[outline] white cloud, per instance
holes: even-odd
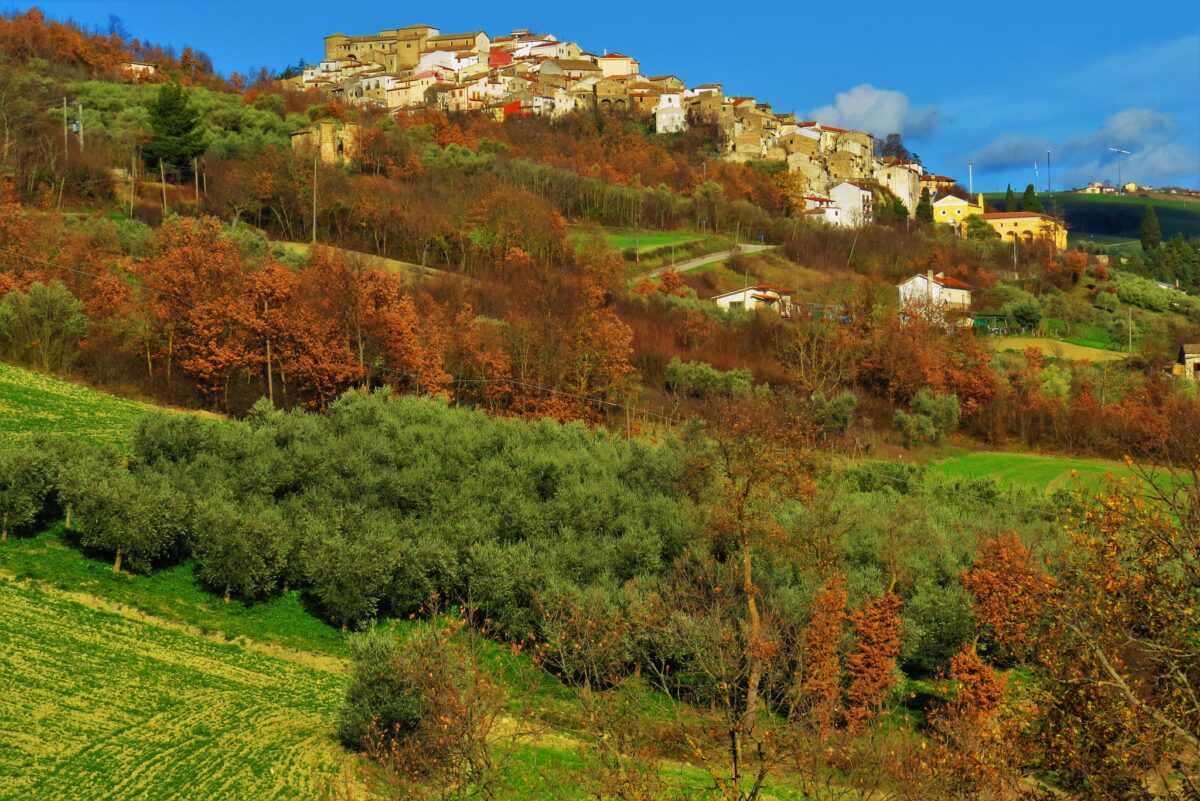
[[[1039,137],[1016,134],[1004,134],[980,150],[969,156],[967,160],[974,163],[978,169],[986,171],[1007,169],[1030,166],[1034,162],[1040,162],[1047,150],[1053,150],[1053,145],[1049,140]]]
[[[1197,163],[1197,153],[1178,143],[1170,143],[1162,145],[1150,147],[1122,157],[1119,171],[1115,158],[1098,158],[1072,167],[1064,173],[1063,181],[1071,185],[1082,185],[1093,180],[1109,180],[1115,184],[1118,180],[1133,181],[1140,184],[1159,185],[1176,183],[1190,175],[1194,176]]]
[[[812,112],[812,118],[832,125],[869,132],[880,138],[891,132],[898,132],[908,137],[917,138],[931,135],[939,125],[939,113],[936,108],[915,109],[906,94],[900,91],[880,89],[868,84],[860,84],[847,91],[837,93],[833,104],[821,107]]]
[[[1130,108],[1109,116],[1097,131],[1089,135],[1073,138],[1067,145],[1082,148],[1096,148],[1119,147],[1129,149],[1146,148],[1166,144],[1173,139],[1178,129],[1175,119],[1169,115],[1149,108]]]

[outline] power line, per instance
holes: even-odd
[[[96,278],[111,276],[117,277],[131,287],[144,289],[153,293],[173,298],[185,302],[191,302],[189,299],[169,291],[157,288],[151,285],[143,283],[135,283],[126,276],[119,275],[115,273],[98,273],[79,268],[62,265],[33,257],[0,247],[0,253],[22,259],[28,262],[85,276]]]
[[[502,384],[537,390],[545,393],[624,410],[644,416],[676,424],[683,424],[683,420],[649,410],[599,398],[594,398],[554,388],[502,377],[479,379],[455,379],[455,384]],[[101,278],[107,276],[115,276],[133,288],[141,288],[151,292],[187,303],[191,302],[187,297],[143,283],[136,283],[127,276],[122,276],[115,273],[100,273],[56,263],[34,257],[4,248],[0,248],[0,253],[43,266],[93,278]],[[421,376],[408,373],[380,366],[378,370],[411,379],[419,383]]]

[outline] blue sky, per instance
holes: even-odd
[[[208,52],[222,73],[321,59],[323,35],[336,32],[355,34],[420,22],[448,31],[483,29],[493,36],[522,26],[581,43],[584,49],[618,51],[640,58],[644,74],[676,74],[689,83],[723,82],[729,94],[753,95],[777,109],[882,134],[898,129],[930,169],[967,180],[967,163],[974,162],[975,189],[1002,190],[1009,181],[1019,188],[1034,180],[1033,161],[1038,161],[1039,188],[1046,185],[1045,150],[1051,150],[1053,185],[1082,185],[1091,180],[1117,180],[1117,165],[1109,145],[1132,151],[1120,165],[1123,179],[1158,185],[1171,183],[1200,188],[1200,3],[1184,0],[1133,3],[1102,0],[981,3],[923,0],[844,3],[757,2],[623,3],[571,0],[512,2],[306,2],[127,2],[37,2],[50,15],[106,28],[110,13],[121,18],[131,35],[180,48],[186,43]],[[8,11],[32,4],[7,2]]]

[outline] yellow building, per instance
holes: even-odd
[[[949,194],[933,203],[933,222],[943,224],[949,224],[959,231],[965,234],[965,226],[967,218],[973,215],[983,215],[985,210],[983,197],[981,193],[975,203]]]
[[[1042,240],[1051,242],[1056,249],[1064,251],[1067,247],[1067,229],[1061,222],[1044,214],[1029,212],[996,212],[979,215],[1006,241],[1017,241],[1024,244],[1030,244]]]

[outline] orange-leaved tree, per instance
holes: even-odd
[[[850,619],[856,638],[855,646],[847,658],[847,667],[850,678],[846,693],[847,707],[846,714],[847,728],[853,733],[860,733],[883,711],[884,705],[899,676],[897,661],[900,650],[900,617],[901,599],[889,588],[883,595],[868,602],[851,614]]]

